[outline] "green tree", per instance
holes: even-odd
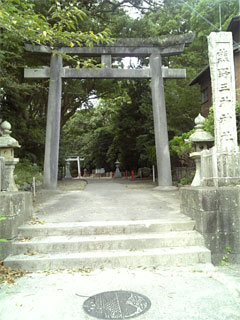
[[[63,45],[71,47],[84,44],[91,47],[93,43],[97,43],[109,41],[109,36],[108,31],[103,28],[95,33],[90,29],[86,30],[79,28],[84,25],[83,21],[88,19],[86,13],[78,7],[74,1],[65,1],[64,4],[57,1],[23,0],[9,0],[0,2],[0,57],[1,64],[0,93],[0,110],[1,118],[4,118],[11,122],[14,134],[22,146],[19,154],[27,156],[33,161],[41,161],[43,157],[44,144],[45,120],[47,105],[47,95],[48,81],[24,81],[23,76],[23,68],[28,65],[34,66],[43,65],[49,65],[49,56],[31,55],[24,51],[24,43],[29,42],[35,44],[45,44],[57,49],[57,47]],[[72,115],[77,108],[77,98],[75,94],[69,97],[67,84],[63,101],[62,120],[63,124]],[[64,54],[65,59],[75,66],[81,63],[78,59]],[[83,101],[86,100],[86,93],[83,97]]]

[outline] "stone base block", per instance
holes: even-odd
[[[213,263],[219,263],[227,253],[226,247],[231,249],[231,254],[228,254],[229,260],[240,264],[240,187],[233,186],[215,188],[213,187],[184,187],[180,189],[181,212],[190,217],[196,221],[196,230],[202,234],[205,240],[205,245],[211,250]]]
[[[18,231],[18,227],[25,222],[31,218],[32,214],[32,194],[29,192],[0,192],[0,216],[6,217],[5,220],[0,221],[0,238],[11,240],[17,237]],[[8,251],[10,244],[10,240],[9,243],[0,243],[1,248],[0,249],[0,254],[2,255]]]
[[[3,261],[12,251],[12,240],[10,240],[6,242],[0,242],[0,261]]]
[[[32,214],[32,194],[29,192],[2,192],[0,195],[0,201],[1,205],[0,208],[0,216],[5,216],[6,220],[1,221],[0,226],[0,232],[1,238],[5,238],[9,240],[14,239],[17,235],[17,228],[26,221],[31,218]]]
[[[232,264],[239,264],[240,260],[240,254],[236,254],[232,253],[228,255],[226,252],[223,256],[223,254],[212,254],[211,257],[212,264],[215,265],[223,264],[224,265],[229,263]],[[225,260],[225,257],[227,257],[227,260]]]

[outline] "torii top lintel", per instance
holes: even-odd
[[[62,53],[73,54],[78,54],[82,56],[98,56],[102,55],[123,56],[149,56],[154,53],[162,54],[160,55],[164,56],[168,56],[180,54],[184,49],[184,47],[190,45],[195,37],[195,33],[188,33],[184,34],[178,35],[173,35],[163,38],[149,38],[141,39],[135,38],[117,39],[111,43],[98,45],[94,44],[93,48],[75,46],[77,47],[57,47],[53,49]],[[27,44],[26,43],[25,47],[27,51],[42,53],[52,53],[53,50],[49,46]]]

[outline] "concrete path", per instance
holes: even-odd
[[[144,314],[136,318],[140,320],[240,320],[240,301],[239,294],[233,284],[223,272],[208,270],[199,272],[195,269],[165,269],[161,268],[156,270],[128,269],[115,269],[97,270],[89,273],[64,271],[51,274],[45,273],[35,273],[27,275],[17,281],[17,285],[7,286],[2,287],[0,291],[0,320],[24,320],[28,319],[41,320],[89,320],[97,319],[85,314],[82,305],[89,296],[106,291],[119,290],[128,290],[143,294],[151,300],[151,309]]]
[[[165,192],[153,191],[155,186],[151,183],[133,182],[123,179],[118,180],[106,179],[88,179],[88,184],[84,191],[61,191],[57,192],[47,201],[37,206],[35,213],[39,219],[48,222],[72,222],[95,221],[136,220],[159,219],[180,219],[185,217],[179,213],[179,205],[178,192]]]
[[[137,292],[146,296],[151,300],[151,307],[148,312],[136,318],[140,320],[240,320],[240,266],[219,267],[215,268],[211,265],[199,265],[194,267],[182,268],[166,268],[146,269],[142,268],[128,269],[102,269],[85,271],[81,270],[66,270],[62,272],[44,272],[30,273],[17,280],[16,285],[1,285],[0,290],[0,320],[24,320],[28,319],[41,320],[90,320],[94,318],[84,313],[82,306],[84,302],[89,296],[106,291],[119,290],[127,290]],[[64,222],[105,220],[168,219],[185,219],[179,212],[178,192],[163,192],[153,191],[152,184],[132,183],[121,183],[110,180],[91,180],[84,191],[60,191],[55,193],[36,206],[35,213],[42,220],[49,222]]]

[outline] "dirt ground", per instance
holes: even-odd
[[[55,197],[65,192],[72,191],[84,190],[88,183],[87,179],[64,179],[66,180],[62,180],[58,181],[58,185],[57,190],[46,190],[41,187],[37,189],[35,198],[34,196],[33,199],[33,205],[34,209],[40,205],[43,204],[50,199]],[[125,184],[126,184],[126,188],[133,189],[139,189],[152,188],[156,187],[156,183],[153,183],[151,179],[136,179],[132,181],[131,179],[123,179],[118,179],[118,183]],[[100,178],[103,179],[103,180],[108,178]],[[93,179],[89,178],[91,179],[89,180],[95,180]]]
[[[40,205],[44,203],[50,199],[65,192],[70,191],[84,190],[87,184],[87,181],[83,179],[70,179],[68,180],[64,180],[58,181],[58,185],[57,190],[49,190],[43,189],[41,186],[40,188],[36,190],[36,195],[33,199],[33,208],[35,209]]]

